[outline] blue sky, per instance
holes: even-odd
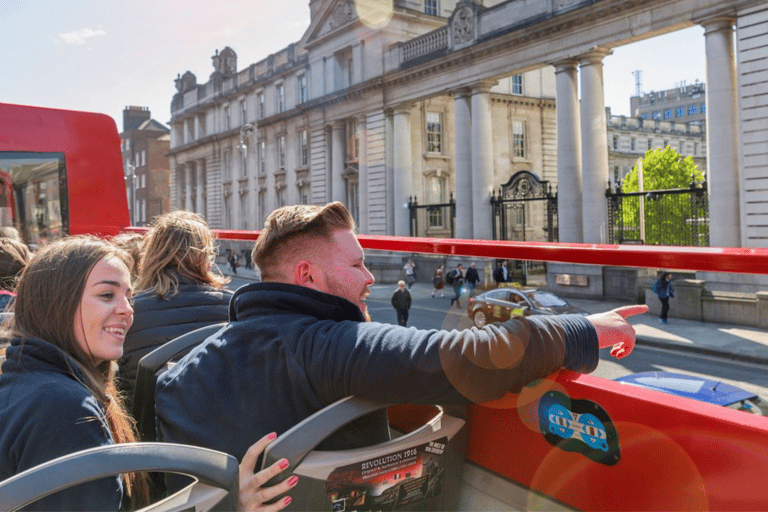
[[[0,75],[0,101],[56,108],[101,112],[112,116],[120,128],[123,108],[128,105],[149,106],[154,118],[166,124],[170,118],[170,103],[175,90],[173,81],[177,74],[190,70],[197,75],[199,82],[206,82],[212,69],[210,58],[216,50],[229,45],[237,52],[240,69],[300,39],[309,23],[308,0],[228,0],[201,4],[182,0],[4,0],[0,4],[0,46],[3,50],[3,71]],[[675,87],[681,81],[705,80],[703,28],[689,29],[616,49],[605,61],[604,73],[606,102],[614,114],[629,114],[629,98],[635,91],[633,70],[643,70],[643,88],[645,92]]]

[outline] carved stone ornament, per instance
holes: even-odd
[[[334,9],[329,22],[330,29],[333,30],[346,24],[355,18],[354,2],[351,0],[343,0],[338,3]]]
[[[474,36],[474,12],[469,6],[463,6],[456,13],[452,22],[452,29],[454,44],[462,44],[473,40]]]

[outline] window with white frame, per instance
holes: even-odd
[[[283,83],[277,86],[277,110],[279,114],[285,111],[285,92]]]
[[[285,189],[284,184],[282,184],[283,186],[277,189],[276,194],[277,204],[277,208],[280,208],[286,205],[285,196]]]
[[[447,181],[445,176],[435,174],[427,178],[427,195],[429,204],[446,204],[446,195]],[[428,228],[441,229],[445,228],[444,208],[433,208],[428,210]]]
[[[224,181],[231,181],[232,177],[232,150],[225,150],[223,156],[223,175]]]
[[[436,16],[438,15],[438,0],[425,0],[424,3],[425,14]]]
[[[630,149],[631,151],[635,151],[636,149],[636,139],[635,137],[631,137],[630,142]]]
[[[512,121],[513,129],[513,156],[519,158],[526,158],[526,126],[524,121]]]
[[[227,130],[231,129],[231,114],[230,107],[231,106],[227,105],[224,108],[224,124],[225,130]]]
[[[240,229],[248,229],[247,221],[248,217],[247,210],[247,190],[244,190],[239,193],[239,200],[240,224]]]
[[[612,144],[613,150],[618,150],[618,145],[619,139],[618,135],[613,135],[612,138]]]
[[[304,205],[309,204],[309,199],[310,187],[308,183],[303,183],[298,187],[299,199],[299,203]]]
[[[243,125],[247,124],[247,104],[245,99],[240,100],[241,121],[241,125]]]
[[[259,160],[258,168],[258,172],[262,175],[266,173],[266,145],[265,141],[260,141],[258,145],[258,162]]]
[[[263,226],[266,219],[266,191],[261,190],[258,194],[258,220],[259,226]]]
[[[301,130],[299,133],[299,165],[303,167],[308,165],[308,134],[307,130]]]
[[[308,101],[308,90],[306,73],[298,76],[297,80],[298,90],[298,101],[300,104]]]
[[[523,80],[523,74],[512,75],[512,94],[519,95],[524,95]]]
[[[357,175],[350,175],[346,180],[346,206],[349,212],[355,221],[355,225],[359,225],[359,184]]]
[[[260,119],[264,118],[266,113],[265,110],[265,96],[263,92],[259,92],[257,96],[258,104],[258,118]]]
[[[442,139],[443,141],[442,122],[442,114],[438,112],[427,112],[426,115],[427,139],[427,153],[442,154],[443,150]]]
[[[146,150],[142,150],[141,153],[141,164],[142,166],[146,165]]]
[[[280,135],[277,140],[278,144],[278,170],[285,170],[285,135]]]
[[[355,162],[359,160],[359,147],[360,143],[358,129],[358,123],[356,119],[353,118],[348,120],[346,128],[348,137],[347,152],[347,161]]]

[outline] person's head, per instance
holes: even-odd
[[[668,272],[664,272],[662,276],[662,279],[668,281],[672,279],[672,273]]]
[[[220,289],[229,280],[212,272],[212,265],[215,255],[214,238],[204,219],[195,213],[184,211],[173,211],[157,217],[145,238],[143,252],[136,289],[141,290],[151,289],[161,297],[173,296],[177,293],[180,282],[209,285]]]
[[[476,269],[476,265],[473,261],[470,265],[470,267],[474,269],[475,267]]]
[[[136,279],[139,272],[139,267],[141,260],[144,238],[143,234],[126,232],[112,237],[110,241],[115,245],[128,253],[133,260],[132,264],[129,269],[133,278]]]
[[[29,262],[31,255],[26,245],[12,238],[0,238],[0,289],[8,291],[14,291],[20,274]]]
[[[397,282],[398,289],[402,290],[406,289],[405,288],[406,283],[402,280],[401,280]]]
[[[132,260],[126,252],[103,240],[92,237],[74,237],[55,242],[40,250],[32,259],[19,280],[12,327],[15,336],[39,338],[57,346],[72,357],[86,369],[96,371],[99,367],[103,372],[105,363],[121,356],[124,337],[133,320],[133,310],[130,304],[132,291],[128,267]]]
[[[506,267],[508,264],[507,260],[503,260],[501,263],[502,266]]]
[[[376,280],[364,265],[364,253],[354,233],[355,222],[341,202],[333,202],[322,207],[313,205],[296,205],[279,208],[270,214],[253,250],[253,260],[259,268],[264,281],[281,282],[303,286],[344,298],[355,304],[365,313],[364,299],[370,293],[369,288]]]
[[[456,268],[459,270],[462,270],[463,267],[461,263],[459,263]]]
[[[0,238],[9,238],[14,240],[18,242],[23,242],[18,231],[15,227],[5,226],[0,228]]]

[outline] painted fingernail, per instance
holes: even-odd
[[[292,502],[292,498],[289,496],[288,496],[284,498],[283,503],[284,505],[288,505]]]
[[[273,432],[267,436],[269,440],[273,440],[276,439],[277,435],[275,432]]]
[[[289,486],[295,486],[299,479],[298,477],[294,475],[290,478],[289,478],[287,483],[288,483]]]
[[[289,461],[286,459],[284,459],[279,462],[279,468],[282,469],[286,469],[289,465]]]

